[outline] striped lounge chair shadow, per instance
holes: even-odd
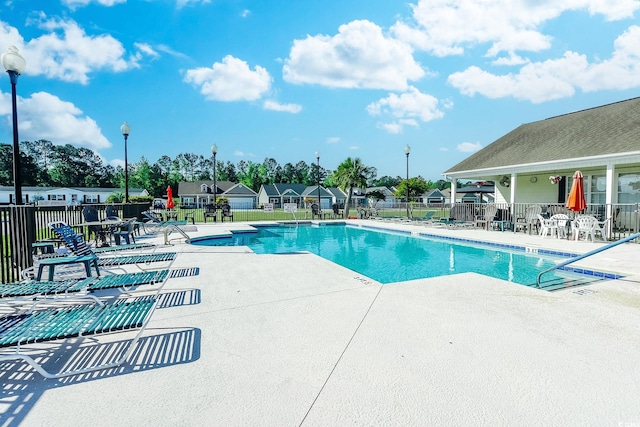
[[[0,317],[0,362],[15,360],[21,360],[27,363],[45,378],[58,378],[117,367],[128,360],[157,306],[157,295],[144,297],[119,299],[111,303],[102,305],[94,304],[79,304],[44,308],[6,315]],[[82,367],[77,369],[52,373],[47,371],[38,361],[29,344],[104,334],[132,330],[138,330],[137,334],[120,350],[119,355],[100,360],[98,364]],[[60,346],[60,351],[64,351],[65,346]]]

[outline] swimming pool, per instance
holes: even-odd
[[[438,239],[413,236],[409,233],[375,230],[345,225],[318,226],[314,225],[279,226],[257,227],[257,232],[247,232],[235,233],[230,237],[195,240],[193,244],[211,246],[247,246],[257,254],[279,254],[305,251],[313,253],[384,284],[403,281],[469,272],[473,272],[524,285],[534,285],[539,272],[554,265],[559,258],[543,255],[534,255],[523,252],[464,244]],[[578,278],[582,275],[564,271],[556,271],[545,276],[545,280],[554,279]]]

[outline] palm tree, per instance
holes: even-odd
[[[337,184],[343,191],[347,191],[347,197],[345,205],[345,217],[348,217],[350,205],[354,187],[359,187],[363,188],[367,186],[367,181],[375,171],[375,169],[364,165],[359,157],[354,159],[349,157],[339,165],[333,176],[333,178]]]

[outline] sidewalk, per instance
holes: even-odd
[[[200,267],[200,275],[168,280],[164,308],[157,310],[131,363],[113,370],[55,381],[45,380],[23,364],[4,364],[0,368],[3,384],[0,415],[4,425],[180,426],[330,426],[625,425],[640,424],[640,363],[640,269],[638,244],[625,244],[584,261],[587,267],[628,274],[626,280],[604,281],[587,287],[551,293],[490,278],[473,273],[382,285],[311,254],[256,255],[244,248],[193,246],[177,240],[165,250],[179,251],[174,267]],[[603,244],[568,241],[509,232],[410,226],[414,231],[584,253]],[[99,338],[97,347],[90,337],[53,353],[73,362],[82,361],[93,348],[117,343],[125,334]],[[197,224],[198,232],[189,235],[211,235],[249,227],[241,222],[210,225]],[[408,226],[363,220],[349,223],[408,229]],[[162,243],[162,236],[138,239]]]

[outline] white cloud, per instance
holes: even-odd
[[[424,122],[428,122],[443,117],[444,113],[441,108],[451,108],[452,104],[449,100],[441,104],[438,99],[430,95],[421,93],[419,90],[410,86],[408,91],[399,95],[393,93],[386,97],[368,105],[366,109],[370,115],[375,116],[385,114],[390,115],[398,120],[393,123],[381,126],[391,133],[400,133],[404,125],[418,126],[417,120]]]
[[[340,137],[330,137],[328,138],[327,139],[327,143],[331,144],[338,143],[340,141]]]
[[[68,7],[73,10],[80,7],[84,7],[92,3],[96,3],[96,4],[109,7],[122,3],[126,3],[126,0],[62,0],[62,4],[66,5]]]
[[[329,87],[346,88],[367,88],[393,90],[406,90],[409,81],[414,81],[423,77],[426,71],[414,60],[410,46],[398,40],[384,36],[380,27],[366,20],[358,20],[340,26],[338,35],[332,36],[323,35],[309,36],[302,40],[295,40],[283,67],[283,75],[286,82],[297,84],[317,84]]]
[[[38,92],[32,94],[30,98],[24,98],[18,97],[18,116],[19,122],[18,127],[21,140],[47,139],[56,144],[69,144],[96,150],[111,147],[111,144],[102,133],[96,122],[91,117],[82,115],[82,111],[74,105],[46,92]],[[0,107],[0,115],[5,116],[7,126],[11,126],[10,94],[0,92],[2,103]]]
[[[16,29],[3,22],[0,25],[0,44],[14,44],[20,49],[27,62],[26,74],[35,75],[43,75],[48,78],[84,84],[88,83],[90,73],[100,71],[121,72],[139,66],[138,62],[146,55],[153,55],[153,50],[146,44],[137,44],[138,51],[131,55],[128,60],[124,58],[125,50],[121,43],[110,35],[88,36],[83,29],[73,20],[49,19],[42,13],[29,23],[35,25],[49,33],[25,42]]]
[[[359,146],[349,146],[349,148],[348,149],[353,151],[358,150],[359,150]]]
[[[150,56],[156,58],[160,56],[158,52],[152,48],[149,44],[136,42],[134,45],[138,51],[140,55],[140,56],[145,55]]]
[[[467,0],[420,0],[413,7],[413,14],[411,22],[397,22],[392,28],[393,33],[400,39],[410,43],[417,48],[428,51],[437,56],[459,55],[467,48],[475,45],[489,43],[488,55],[495,56],[501,51],[512,52],[517,50],[540,51],[550,47],[551,37],[540,32],[545,23],[568,11],[586,11],[591,14],[601,14],[608,20],[617,20],[633,17],[634,12],[640,9],[640,3],[636,0],[568,0],[542,1],[486,0],[479,1]]]
[[[517,55],[511,52],[505,57],[499,57],[490,64],[497,66],[514,66],[521,65],[525,64],[529,62],[528,60]]]
[[[241,17],[245,18],[250,15],[251,11],[248,9],[244,9],[241,13]]]
[[[187,70],[184,81],[200,88],[200,92],[209,100],[228,101],[251,101],[259,99],[270,89],[272,79],[266,69],[257,65],[252,72],[247,63],[228,54],[220,63],[214,63],[210,69],[204,67]]]
[[[124,169],[125,164],[124,160],[120,159],[113,159],[108,162],[108,164],[114,167],[114,168],[121,167]]]
[[[176,0],[176,7],[179,9],[183,7],[188,6],[194,4],[194,5],[199,4],[209,4],[211,0]]]
[[[567,51],[562,58],[533,63],[528,63],[521,68],[518,73],[511,73],[504,75],[496,75],[474,66],[460,72],[449,75],[448,82],[462,93],[471,96],[478,94],[491,98],[511,97],[536,103],[573,96],[577,88],[587,92],[605,89],[627,89],[640,85],[640,27],[632,26],[614,41],[614,51],[610,59],[590,64],[585,55]]]
[[[189,59],[188,55],[185,54],[181,52],[175,50],[169,46],[168,46],[164,44],[159,44],[155,46],[154,50],[166,53],[177,58],[184,59]]]
[[[403,127],[400,123],[396,122],[392,123],[380,123],[378,126],[383,129],[387,131],[388,133],[397,134],[402,133]]]
[[[282,104],[272,100],[266,100],[263,105],[264,110],[269,110],[282,112],[286,112],[294,114],[298,113],[302,110],[302,106],[295,104]]]
[[[242,151],[238,150],[236,150],[235,152],[234,150],[234,155],[238,157],[256,157],[255,154],[251,153],[246,153]]]
[[[476,143],[464,142],[456,146],[458,151],[466,153],[470,153],[478,151],[483,147],[480,143]]]

